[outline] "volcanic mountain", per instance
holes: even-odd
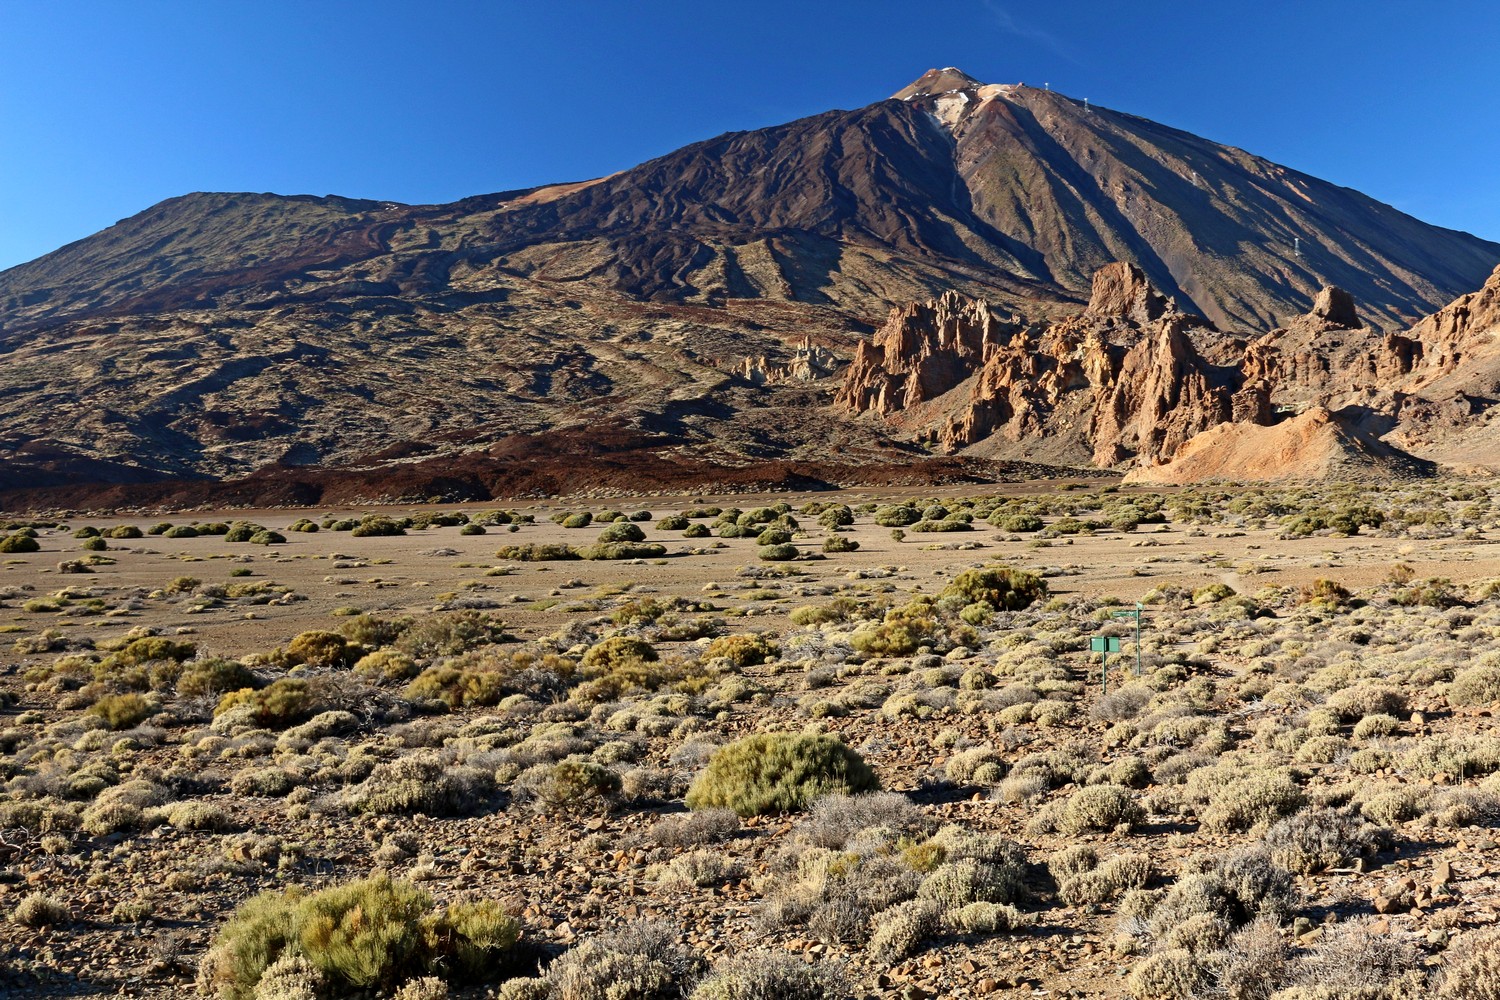
[[[1096,271],[1116,261],[1134,266],[1177,312],[1256,333],[1294,320],[1326,284],[1348,289],[1372,332],[1394,334],[1481,283],[1500,258],[1500,245],[1422,223],[1361,194],[1146,120],[1024,85],[984,85],[951,68],[931,71],[887,101],[703,141],[610,177],[423,206],[346,199],[243,194],[186,194],[0,276],[0,488],[243,476],[301,484],[295,495],[320,499],[334,475],[344,496],[432,490],[468,494],[579,486],[553,471],[517,478],[516,469],[561,458],[570,472],[612,454],[627,479],[664,462],[695,470],[777,461],[819,464],[833,454],[869,467],[916,461],[924,449],[882,423],[827,409],[840,369],[890,309],[953,293],[1044,323],[1084,309]]]

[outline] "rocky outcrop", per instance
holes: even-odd
[[[1312,480],[1325,478],[1386,480],[1431,475],[1437,470],[1434,464],[1414,457],[1382,441],[1344,415],[1317,405],[1294,417],[1271,426],[1227,422],[1208,429],[1183,444],[1171,462],[1130,471],[1125,481],[1144,484],[1190,483],[1211,480]]]
[[[1418,323],[1399,341],[1406,356],[1412,359],[1407,370],[1419,374],[1419,384],[1456,369],[1479,353],[1496,353],[1495,341],[1500,333],[1500,267],[1479,290],[1465,295]]]
[[[987,304],[949,293],[937,300],[898,309],[869,345],[862,345],[838,395],[837,405],[857,413],[873,412],[910,428],[916,436],[952,451],[998,440],[1065,454],[1082,454],[1099,466],[1165,462],[1190,438],[1207,428],[1236,418],[1256,423],[1270,420],[1269,392],[1261,385],[1247,383],[1238,367],[1210,364],[1195,347],[1190,332],[1212,330],[1205,320],[1181,313],[1149,283],[1140,268],[1114,263],[1094,277],[1091,300],[1082,314],[1042,328],[999,318]]]
[[[760,386],[783,384],[789,382],[811,382],[828,377],[836,371],[838,360],[833,353],[820,345],[813,344],[810,338],[804,337],[789,359],[783,362],[771,360],[768,355],[763,354],[755,358],[744,358],[734,372],[753,385]]]
[[[1085,316],[1127,319],[1139,325],[1144,325],[1158,319],[1171,308],[1167,299],[1154,288],[1141,268],[1126,262],[1116,262],[1099,269],[1093,276],[1090,299]]]
[[[1363,325],[1359,319],[1353,298],[1346,290],[1333,286],[1325,286],[1318,295],[1310,315],[1325,322],[1329,325],[1345,329],[1358,329]]]
[[[834,404],[857,413],[871,411],[884,415],[904,410],[947,394],[974,373],[992,352],[1004,347],[1021,328],[1013,318],[992,308],[989,304],[951,291],[934,300],[893,308],[886,322],[869,342],[861,342]]]
[[[1137,465],[1152,465],[1169,460],[1188,440],[1201,431],[1232,419],[1234,393],[1239,387],[1238,372],[1232,369],[1213,370],[1201,359],[1184,333],[1185,325],[1179,316],[1166,318],[1127,353],[1115,377],[1095,384],[1094,424],[1091,430],[1095,463],[1106,468],[1134,459]]]

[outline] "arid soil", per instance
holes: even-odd
[[[1500,742],[1488,730],[1500,693],[1500,516],[1485,485],[1433,482],[1379,487],[1152,489],[1084,483],[651,498],[581,498],[513,505],[244,510],[33,521],[39,551],[0,554],[0,916],[0,990],[9,996],[192,996],[201,957],[239,903],[268,888],[335,885],[383,869],[441,899],[498,899],[522,922],[522,942],[479,983],[454,982],[455,996],[483,996],[613,928],[663,920],[710,967],[742,952],[773,952],[839,971],[849,996],[1416,996],[1460,996],[1446,968],[1482,950],[1499,915]],[[834,732],[867,761],[888,793],[860,828],[858,798],[804,812],[684,825],[684,795],[716,749],[754,732]],[[241,715],[200,676],[238,660],[253,687],[302,679],[311,695],[285,714]],[[526,561],[503,547],[589,546],[615,523],[631,523],[666,552],[641,558]],[[1047,593],[1014,609],[980,606],[955,583],[966,570],[1003,565],[1037,574]],[[391,767],[421,759],[465,792],[458,802],[372,805]],[[911,890],[882,908],[844,896],[877,861]],[[248,521],[280,534],[266,544],[150,528]],[[614,776],[598,788],[558,794],[550,770],[579,759]],[[755,535],[782,517],[798,558],[771,562]],[[359,537],[336,524],[437,517],[447,523]],[[605,663],[595,651],[620,638],[647,643],[654,659]],[[1121,637],[1106,693],[1089,639]],[[504,996],[564,996],[550,980]],[[1145,609],[1140,651],[1123,610]],[[721,538],[732,506],[752,530]],[[1208,890],[1241,878],[1233,906]],[[551,518],[587,511],[590,524],[568,529]],[[743,659],[723,636],[759,637]],[[828,538],[857,541],[857,551],[823,553]],[[686,538],[677,514],[711,530]],[[306,635],[343,631],[335,649]],[[980,921],[978,904],[1015,907]],[[1240,991],[1251,966],[1263,991]],[[915,919],[910,941],[890,928]],[[108,537],[127,524],[143,537]]]

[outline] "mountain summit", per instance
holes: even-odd
[[[935,96],[939,94],[963,90],[976,89],[984,85],[980,81],[955,67],[947,67],[940,69],[930,69],[910,85],[896,92],[892,99],[905,100],[918,96]]]
[[[697,442],[704,461],[818,456],[831,446],[875,456],[888,446],[871,425],[804,418],[829,393],[776,380],[774,370],[822,371],[825,354],[842,363],[893,308],[954,292],[1042,322],[1079,311],[1089,300],[1095,272],[1115,262],[1134,266],[1174,311],[1202,316],[1220,329],[1263,332],[1301,317],[1326,285],[1347,290],[1370,330],[1393,334],[1482,283],[1500,258],[1500,245],[1423,223],[1361,194],[1166,126],[1022,84],[983,84],[956,68],[932,69],[892,98],[759,130],[717,135],[608,177],[427,205],[261,194],[185,194],[0,276],[0,352],[8,354],[0,395],[0,477],[12,483],[241,475],[256,469],[378,467],[385,461],[495,447],[512,456],[520,441],[602,426],[620,431],[611,441]],[[762,381],[750,387],[734,376],[747,362]]]

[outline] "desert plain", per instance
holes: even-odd
[[[744,997],[772,982],[788,996],[1470,997],[1495,995],[1500,913],[1500,742],[1491,729],[1500,686],[1500,508],[1485,481],[1135,488],[1097,480],[794,494],[576,497],[506,503],[12,517],[0,570],[0,987],[9,995],[312,997],[325,990],[414,997]],[[253,939],[256,898],[291,906],[355,884],[371,894],[324,929],[290,942]],[[376,905],[415,908],[426,937],[362,953],[359,934],[381,925]],[[1117,638],[1106,687],[1090,640]]]

